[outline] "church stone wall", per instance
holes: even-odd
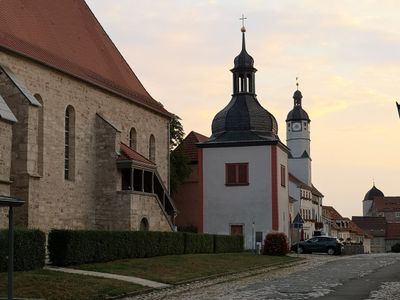
[[[159,115],[129,101],[59,72],[18,56],[0,52],[0,63],[9,67],[19,79],[23,81],[32,94],[39,94],[43,102],[43,176],[37,176],[34,171],[36,169],[38,153],[33,141],[37,139],[32,126],[37,120],[36,107],[22,108],[27,111],[29,128],[21,132],[15,130],[15,141],[22,139],[24,134],[28,134],[28,143],[32,141],[32,145],[20,145],[22,153],[31,153],[18,160],[13,156],[13,162],[18,162],[15,168],[22,171],[18,184],[14,184],[12,195],[19,195],[25,200],[29,199],[29,205],[22,209],[29,208],[29,226],[44,229],[57,228],[86,229],[95,228],[96,180],[96,144],[95,131],[96,113],[100,113],[121,131],[121,140],[129,145],[129,131],[134,126],[137,132],[137,150],[148,158],[149,135],[154,134],[156,143],[156,161],[160,175],[164,182],[168,183],[168,118]],[[64,127],[65,111],[68,105],[72,105],[75,111],[75,172],[74,180],[64,180]],[[17,116],[18,120],[22,124],[27,124]],[[10,107],[12,111],[16,112],[15,108]],[[22,175],[25,170],[26,175]]]
[[[11,154],[12,132],[12,124],[4,121],[0,119],[0,195],[5,196],[10,196],[10,180],[11,158]],[[0,229],[8,227],[8,208],[0,207]]]
[[[172,231],[171,227],[168,222],[166,214],[162,210],[155,195],[134,192],[126,191],[119,191],[117,194],[117,202],[114,208],[114,230],[124,229],[139,230],[140,228],[140,223],[143,218],[146,218],[149,224],[149,230],[154,231]]]

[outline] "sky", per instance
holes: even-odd
[[[241,0],[153,0],[149,1],[129,0],[87,0],[88,5],[149,93],[167,109],[181,118],[186,134],[193,130],[210,136],[212,118],[231,100],[233,59],[241,50],[240,15],[246,15],[246,48],[255,61],[256,72],[256,91],[258,100],[278,121],[280,139],[286,143],[285,119],[293,104],[292,94],[296,89],[295,78],[299,76],[299,88],[303,95],[303,107],[309,114],[311,121],[312,182],[324,195],[323,205],[332,205],[344,216],[362,215],[362,201],[366,192],[375,184],[387,196],[400,196],[400,122],[395,103],[400,100],[400,23],[397,0],[338,0],[332,1],[310,0]]]

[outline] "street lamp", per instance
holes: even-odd
[[[9,207],[9,212],[8,217],[9,221],[8,228],[8,243],[9,247],[8,256],[8,300],[13,300],[13,273],[14,265],[13,267],[14,251],[14,237],[13,230],[14,232],[13,219],[13,208],[18,207],[24,204],[24,201],[16,198],[4,196],[0,196],[0,207]]]

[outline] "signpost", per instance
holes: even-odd
[[[0,207],[9,207],[9,212],[8,217],[9,221],[8,230],[8,244],[9,248],[8,263],[8,300],[13,300],[13,272],[14,268],[13,264],[14,256],[14,234],[13,229],[14,231],[13,224],[13,207],[24,205],[24,201],[16,198],[8,197],[4,196],[0,196]]]
[[[300,229],[303,228],[304,221],[300,214],[301,213],[298,213],[295,218],[293,222],[293,227],[298,229],[298,235],[297,252],[297,256],[299,255],[299,251],[300,233]]]

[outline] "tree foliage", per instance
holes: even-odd
[[[184,155],[183,151],[175,148],[183,141],[184,135],[184,131],[179,116],[173,115],[170,125],[170,189],[172,194],[176,191],[180,184],[190,175],[191,171],[188,160]]]

